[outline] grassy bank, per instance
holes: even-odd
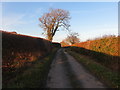
[[[14,34],[9,32],[1,31],[0,29],[0,33],[2,33],[2,66],[4,69],[5,67],[4,72],[9,71],[9,66],[10,68],[13,67],[13,68],[20,67],[24,67],[24,64],[28,62],[32,62],[38,58],[38,57],[42,57],[46,55],[50,52],[51,52],[52,48],[53,47],[52,42],[49,41],[38,37],[34,37],[20,34]],[[7,66],[8,68],[8,69],[6,68]]]
[[[57,50],[58,49],[54,49],[51,53],[51,54],[44,58],[42,59],[44,60],[38,60],[34,62],[31,66],[20,74],[10,80],[7,84],[3,85],[3,88],[44,88],[46,83],[47,77],[50,67],[50,65],[54,57]]]
[[[90,50],[80,47],[69,47],[69,50],[73,51],[82,55],[88,56],[92,58],[93,59],[95,59],[93,60],[108,68],[114,71],[118,72],[119,70],[120,59],[119,61],[120,57],[118,56],[114,56],[102,53]]]
[[[119,53],[119,49],[118,49],[120,45],[120,43],[118,42],[120,38],[120,36],[103,36],[105,37],[97,38],[94,40],[90,40],[83,42],[77,43],[71,46],[82,47],[86,49],[93,50],[94,51],[103,53],[114,56],[120,56]]]
[[[80,54],[73,51],[70,51],[70,49],[67,49],[67,52],[75,58],[78,62],[82,63],[84,67],[85,67],[98,78],[103,82],[110,88],[116,88],[120,87],[120,78],[117,72],[114,72],[108,68],[102,65],[94,60],[93,60],[87,56],[81,55]]]

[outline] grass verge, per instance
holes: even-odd
[[[93,60],[91,60],[88,58],[83,56],[78,53],[71,51],[68,49],[67,52],[74,57],[77,61],[81,63],[91,72],[103,82],[107,85],[108,85],[109,88],[119,88],[120,86],[120,75],[119,77],[118,73],[114,72],[102,65],[98,63]]]
[[[54,57],[57,50],[58,49],[54,49],[51,53],[51,54],[44,58],[42,59],[44,60],[39,60],[35,61],[35,62],[30,68],[26,70],[18,76],[17,76],[9,81],[8,84],[4,85],[3,88],[44,88],[46,84],[47,77],[50,67],[52,61]]]

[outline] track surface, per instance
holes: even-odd
[[[102,83],[95,77],[91,74],[79,63],[70,55],[66,52],[65,53],[64,49],[59,49],[57,52],[55,57],[51,65],[51,68],[48,75],[47,83],[46,87],[49,88],[105,88],[104,84]]]

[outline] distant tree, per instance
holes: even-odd
[[[65,38],[62,42],[60,42],[62,47],[65,46],[70,45],[66,42]]]
[[[56,31],[60,31],[58,30],[62,27],[68,30],[70,26],[69,23],[70,16],[68,11],[60,9],[49,9],[51,10],[47,13],[43,14],[44,15],[40,18],[39,19],[40,23],[40,27],[43,28],[44,32],[44,33],[47,37],[48,40],[52,41],[53,39],[54,34],[55,36]]]
[[[77,43],[81,42],[80,41],[79,37],[78,39],[79,34],[75,32],[71,32],[67,37],[68,38],[66,38],[61,42],[64,43],[66,45],[71,45]]]

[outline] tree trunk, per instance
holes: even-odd
[[[52,41],[53,37],[52,36],[48,36],[48,40]]]
[[[47,32],[47,36],[48,40],[52,41],[53,37],[49,29]]]

